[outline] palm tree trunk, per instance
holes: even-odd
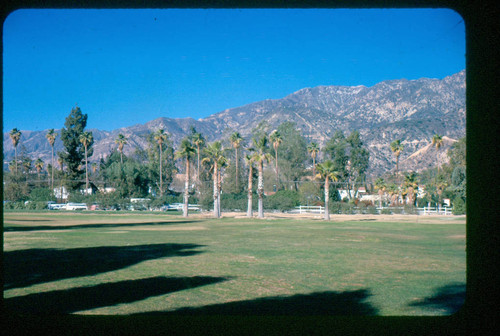
[[[160,196],[164,195],[163,194],[162,181],[162,145],[160,144],[159,162],[159,166],[160,182]]]
[[[88,195],[88,187],[89,183],[88,174],[88,165],[87,150],[87,146],[85,146],[85,163],[86,179],[86,187],[85,194]]]
[[[325,196],[325,207],[324,220],[328,220],[330,219],[329,212],[329,179],[327,176],[325,179],[325,187],[324,185],[325,191],[324,190]]]
[[[263,177],[263,162],[259,160],[258,183],[258,217],[260,218],[264,218],[263,205],[264,184]]]
[[[18,170],[18,166],[17,161],[18,163],[17,156],[17,146],[13,146],[15,147],[15,171],[17,176]]]
[[[238,161],[238,147],[235,148],[236,154],[235,152],[236,156],[236,166],[235,164],[236,172],[236,188],[238,191],[239,193],[239,184],[238,163],[239,159]]]
[[[251,165],[250,164],[249,170],[248,189],[248,202],[247,213],[247,217],[253,217],[253,213],[252,194],[252,189],[253,185],[252,184],[253,170]]]
[[[315,171],[315,158],[313,155],[313,181],[315,177],[316,176]]]
[[[218,198],[218,170],[217,163],[214,164],[213,181],[213,185],[214,183],[213,189],[214,209],[214,216],[215,218],[219,218],[220,217],[219,213]]]
[[[218,212],[220,217],[221,215],[221,170],[219,169],[217,178],[218,184],[218,190],[217,188],[218,194]]]
[[[188,217],[188,213],[189,195],[189,175],[190,163],[189,158],[186,158],[186,172],[185,183],[184,198],[183,215],[184,217]]]
[[[278,162],[278,155],[277,146],[275,149],[276,164],[275,162],[276,179],[276,192],[278,189],[279,183],[279,179]]]
[[[51,190],[53,193],[54,187],[54,147],[52,144],[51,161]]]
[[[197,181],[199,184],[199,180],[200,164],[200,148],[198,144],[197,147]]]

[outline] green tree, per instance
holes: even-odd
[[[315,142],[311,142],[307,147],[307,150],[309,153],[313,161],[313,179],[316,175],[316,171],[315,173],[316,165],[316,159],[318,152],[319,154],[320,149],[319,145]]]
[[[236,181],[236,189],[239,190],[239,178],[238,180],[239,174],[238,165],[239,163],[238,150],[240,147],[243,140],[243,139],[239,132],[235,132],[233,133],[232,133],[229,139],[232,145],[235,150],[235,155]]]
[[[49,129],[46,135],[47,140],[49,143],[51,147],[51,188],[53,191],[54,187],[54,146],[57,135],[57,133],[55,133],[54,129]]]
[[[18,172],[17,163],[18,162],[17,155],[17,147],[19,143],[22,134],[23,133],[16,128],[13,128],[9,134],[15,150],[15,170],[16,174]]]
[[[120,133],[115,140],[115,143],[118,144],[118,149],[120,153],[120,158],[122,165],[123,163],[123,149],[125,144],[127,144],[127,139],[124,135]]]
[[[346,168],[349,158],[347,152],[348,144],[343,132],[341,130],[337,130],[331,138],[327,142],[323,150],[328,158],[333,162],[335,169],[339,174],[339,180],[343,181],[347,176],[347,168]]]
[[[353,189],[355,194],[357,193],[357,184],[363,182],[365,178],[365,174],[368,168],[369,164],[369,154],[368,150],[364,147],[360,137],[360,133],[357,131],[353,131],[346,140],[348,144],[349,156],[348,167],[347,171],[349,184],[352,186],[347,189]]]
[[[280,134],[282,139],[282,143],[279,147],[280,163],[279,165],[281,174],[283,177],[296,192],[298,189],[298,183],[305,174],[305,164],[308,159],[307,146],[306,141],[300,132],[297,128],[296,124],[291,122],[284,122],[279,126],[277,130]]]
[[[258,200],[258,218],[264,218],[263,204],[264,190],[263,167],[264,161],[269,162],[271,159],[271,155],[268,151],[269,149],[268,140],[267,136],[262,136],[260,139],[252,138],[253,144],[252,152],[252,157],[253,161],[258,163],[258,184],[257,188]]]
[[[325,179],[324,189],[325,205],[324,220],[330,220],[329,211],[329,185],[330,179],[334,182],[338,180],[339,176],[339,172],[335,170],[335,164],[330,160],[328,160],[323,163],[317,165],[317,169],[318,173],[317,177]]]
[[[80,137],[84,132],[87,122],[88,114],[82,114],[80,107],[74,107],[66,119],[64,126],[61,130],[61,139],[64,146],[64,150],[60,155],[62,158],[67,169],[67,179],[66,183],[71,192],[78,189],[83,184],[81,183],[83,173],[80,166],[85,156],[85,150],[82,143],[80,141]],[[92,156],[92,146],[90,145],[87,149],[87,156]]]
[[[179,150],[176,152],[175,157],[177,159],[182,158],[185,160],[186,164],[185,180],[184,197],[183,216],[188,217],[189,193],[190,168],[190,160],[194,155],[196,151],[191,143],[188,138],[184,138],[181,143]]]
[[[162,159],[162,155],[163,149],[162,147],[164,143],[168,140],[168,134],[162,129],[160,129],[155,132],[153,136],[156,142],[158,143],[159,147],[159,174],[160,182],[159,186],[160,196],[164,195],[163,194],[163,180]]]
[[[79,140],[82,144],[84,148],[85,167],[86,183],[86,187],[85,192],[87,195],[89,187],[88,164],[88,149],[93,143],[93,137],[92,132],[84,132],[79,136]]]

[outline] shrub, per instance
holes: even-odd
[[[382,208],[381,214],[389,215],[392,214],[391,210],[388,208],[384,208],[383,210]]]
[[[453,200],[452,204],[453,206],[452,213],[455,215],[462,215],[466,213],[466,204],[463,199],[459,196],[458,196]]]
[[[405,214],[417,214],[418,212],[417,208],[411,204],[407,204],[405,205],[404,206],[404,210],[403,210]]]
[[[367,213],[370,214],[378,214],[378,211],[376,207],[372,205],[371,205],[367,207]]]
[[[48,188],[36,188],[31,191],[29,195],[29,199],[32,201],[39,201],[43,202],[50,201],[56,201],[53,191]]]
[[[300,195],[297,191],[287,190],[281,190],[272,195],[267,197],[264,206],[267,209],[273,209],[277,210],[284,211],[290,210],[300,205]]]

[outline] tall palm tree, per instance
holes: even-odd
[[[432,139],[432,147],[433,145],[436,149],[437,168],[438,174],[439,176],[439,167],[440,169],[439,160],[439,150],[441,147],[443,143],[443,139],[441,135],[435,134]]]
[[[239,160],[238,159],[238,149],[243,139],[239,132],[235,132],[233,133],[232,133],[229,139],[232,145],[235,150],[235,160],[236,166],[235,164],[236,176],[236,187],[239,192],[239,181],[238,164]]]
[[[54,188],[54,148],[55,140],[57,136],[57,133],[55,133],[54,129],[49,129],[46,135],[46,137],[51,147],[51,190],[55,189]]]
[[[17,128],[13,128],[9,134],[12,142],[15,149],[15,168],[16,174],[18,170],[17,165],[18,160],[17,159],[17,147],[19,143],[22,133]]]
[[[320,149],[317,143],[313,142],[307,146],[307,149],[311,156],[313,160],[313,179],[316,175],[316,171],[315,173],[316,165],[315,160]]]
[[[89,187],[88,166],[88,146],[92,144],[93,140],[93,137],[92,132],[83,132],[79,137],[80,144],[81,142],[84,147],[85,153],[85,162],[86,182],[86,187],[85,192],[87,195]]]
[[[121,163],[122,165],[123,163],[123,149],[125,144],[127,144],[127,139],[124,135],[120,133],[115,140],[115,143],[118,144],[118,149],[120,153]]]
[[[325,179],[324,190],[325,196],[325,205],[324,220],[330,220],[329,211],[329,183],[330,179],[335,182],[339,179],[340,173],[335,170],[335,164],[330,160],[328,160],[323,163],[317,165],[317,170],[318,172],[317,177]]]
[[[254,164],[253,158],[250,154],[245,156],[245,161],[249,168],[248,183],[248,194],[247,192],[248,197],[247,216],[248,217],[253,217],[253,208],[252,199],[253,191],[252,193],[253,185],[253,162]]]
[[[401,140],[398,139],[391,142],[390,147],[391,150],[396,157],[396,176],[398,175],[399,165],[399,157],[404,148],[403,143],[402,145]]]
[[[283,139],[280,133],[276,130],[274,130],[270,135],[269,139],[273,146],[275,153],[275,162],[276,182],[276,186],[278,189],[279,184],[279,180],[278,161],[278,148],[283,141]]]
[[[35,161],[34,165],[37,171],[38,178],[40,181],[40,173],[42,170],[44,166],[44,161],[39,158]]]
[[[194,155],[195,149],[191,143],[188,139],[183,139],[180,145],[180,149],[175,153],[175,159],[184,158],[186,162],[185,185],[184,194],[183,217],[188,217],[189,193],[190,168],[190,160]]]
[[[195,132],[192,136],[192,143],[196,146],[197,152],[197,181],[199,182],[200,165],[200,161],[201,145],[202,147],[205,143],[205,140],[202,134],[197,132]]]
[[[384,194],[387,187],[387,185],[384,179],[380,177],[375,181],[375,187],[378,191],[379,197],[379,208],[382,208],[382,198]]]
[[[158,143],[159,147],[159,166],[160,184],[159,189],[160,187],[160,196],[164,195],[163,194],[163,182],[162,175],[163,177],[162,166],[162,155],[163,147],[162,149],[163,144],[167,141],[168,137],[168,134],[162,129],[160,129],[155,132],[153,136],[154,140]]]
[[[258,218],[264,218],[263,205],[264,188],[263,169],[263,165],[264,161],[269,162],[272,158],[270,153],[268,151],[269,148],[268,143],[268,138],[264,134],[260,139],[252,138],[254,148],[253,149],[253,153],[252,155],[253,161],[258,163],[258,184],[257,188],[258,198]]]
[[[227,159],[224,155],[224,150],[220,141],[215,142],[210,144],[206,147],[204,151],[206,157],[201,162],[207,162],[211,164],[213,173],[213,179],[214,191],[213,195],[214,203],[214,217],[219,219],[221,214],[220,211],[220,177],[219,168],[227,162]]]

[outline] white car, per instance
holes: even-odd
[[[88,210],[88,208],[86,204],[84,203],[67,203],[66,208],[66,210]]]

